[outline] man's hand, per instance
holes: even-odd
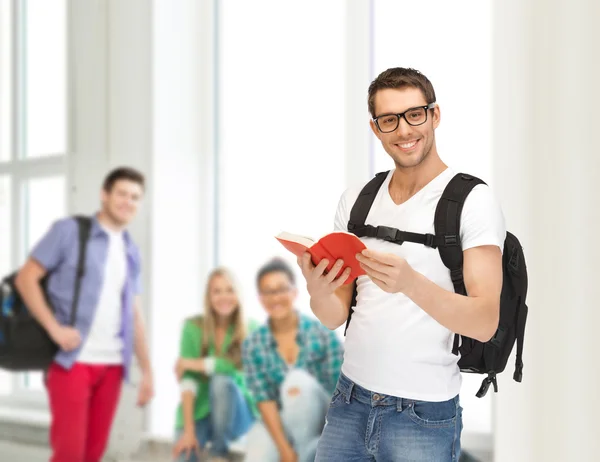
[[[154,394],[153,380],[150,373],[144,373],[141,381],[139,387],[137,406],[143,407],[153,398]]]
[[[173,449],[173,458],[176,459],[182,454],[186,455],[183,460],[187,461],[192,460],[201,460],[201,452],[199,443],[196,437],[193,432],[184,432],[183,434],[176,443]],[[195,458],[191,457],[195,454]]]
[[[298,462],[298,457],[293,448],[289,444],[279,450],[280,458],[280,462]]]
[[[342,286],[349,276],[352,268],[348,267],[336,278],[336,277],[344,265],[343,260],[337,260],[329,272],[324,274],[329,263],[328,259],[324,259],[316,266],[313,265],[310,254],[307,252],[297,260],[303,275],[307,282],[307,289],[311,298],[317,298],[329,296],[335,292],[338,288]]]
[[[68,326],[63,326],[57,323],[48,333],[51,338],[59,347],[63,351],[68,352],[72,351],[76,349],[80,346],[81,342],[81,336],[78,330],[72,327]]]
[[[403,292],[410,284],[415,274],[414,270],[405,259],[396,255],[384,253],[366,249],[356,256],[361,266],[365,271],[370,279],[379,287],[387,293],[396,293]]]

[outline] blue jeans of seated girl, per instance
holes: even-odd
[[[211,455],[216,456],[224,456],[228,453],[230,443],[247,433],[254,421],[254,417],[243,395],[240,390],[230,377],[223,375],[214,375],[210,380],[211,413],[204,418],[196,421],[195,426],[196,437],[201,448],[205,448],[207,443],[211,441]],[[195,454],[191,454],[189,459],[182,455],[176,462],[199,462]],[[176,435],[176,441],[182,436],[184,430],[179,430]]]

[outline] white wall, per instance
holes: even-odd
[[[597,385],[600,375],[596,343],[599,320],[597,287],[600,251],[594,234],[600,224],[598,173],[600,168],[595,131],[600,122],[598,113],[600,72],[597,47],[600,37],[596,22],[600,15],[600,6],[597,1],[576,0],[568,2],[504,1],[495,4],[495,31],[494,92],[495,112],[494,163],[496,179],[505,202],[508,222],[522,240],[528,264],[530,280],[528,303],[530,309],[524,349],[523,383],[507,386],[497,398],[495,417],[495,449],[497,462],[562,461],[597,461],[600,450],[597,417],[600,412]]]

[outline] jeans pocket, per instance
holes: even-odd
[[[415,401],[409,405],[408,413],[412,421],[424,427],[431,428],[449,428],[455,426],[457,417],[457,404],[454,398],[443,402],[437,402]]]
[[[345,402],[345,393],[341,392],[338,388],[336,388],[333,394],[332,398],[330,402],[330,408],[333,408],[338,407],[344,404]]]

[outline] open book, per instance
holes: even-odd
[[[329,272],[338,259],[344,260],[344,267],[340,270],[340,274],[347,267],[351,267],[351,273],[344,284],[351,284],[358,276],[366,274],[356,259],[355,255],[367,248],[360,239],[353,234],[345,232],[335,232],[328,234],[315,242],[312,238],[284,232],[275,237],[284,247],[297,256],[302,256],[306,251],[311,254],[313,264],[316,265],[325,257],[329,260],[327,270]]]

